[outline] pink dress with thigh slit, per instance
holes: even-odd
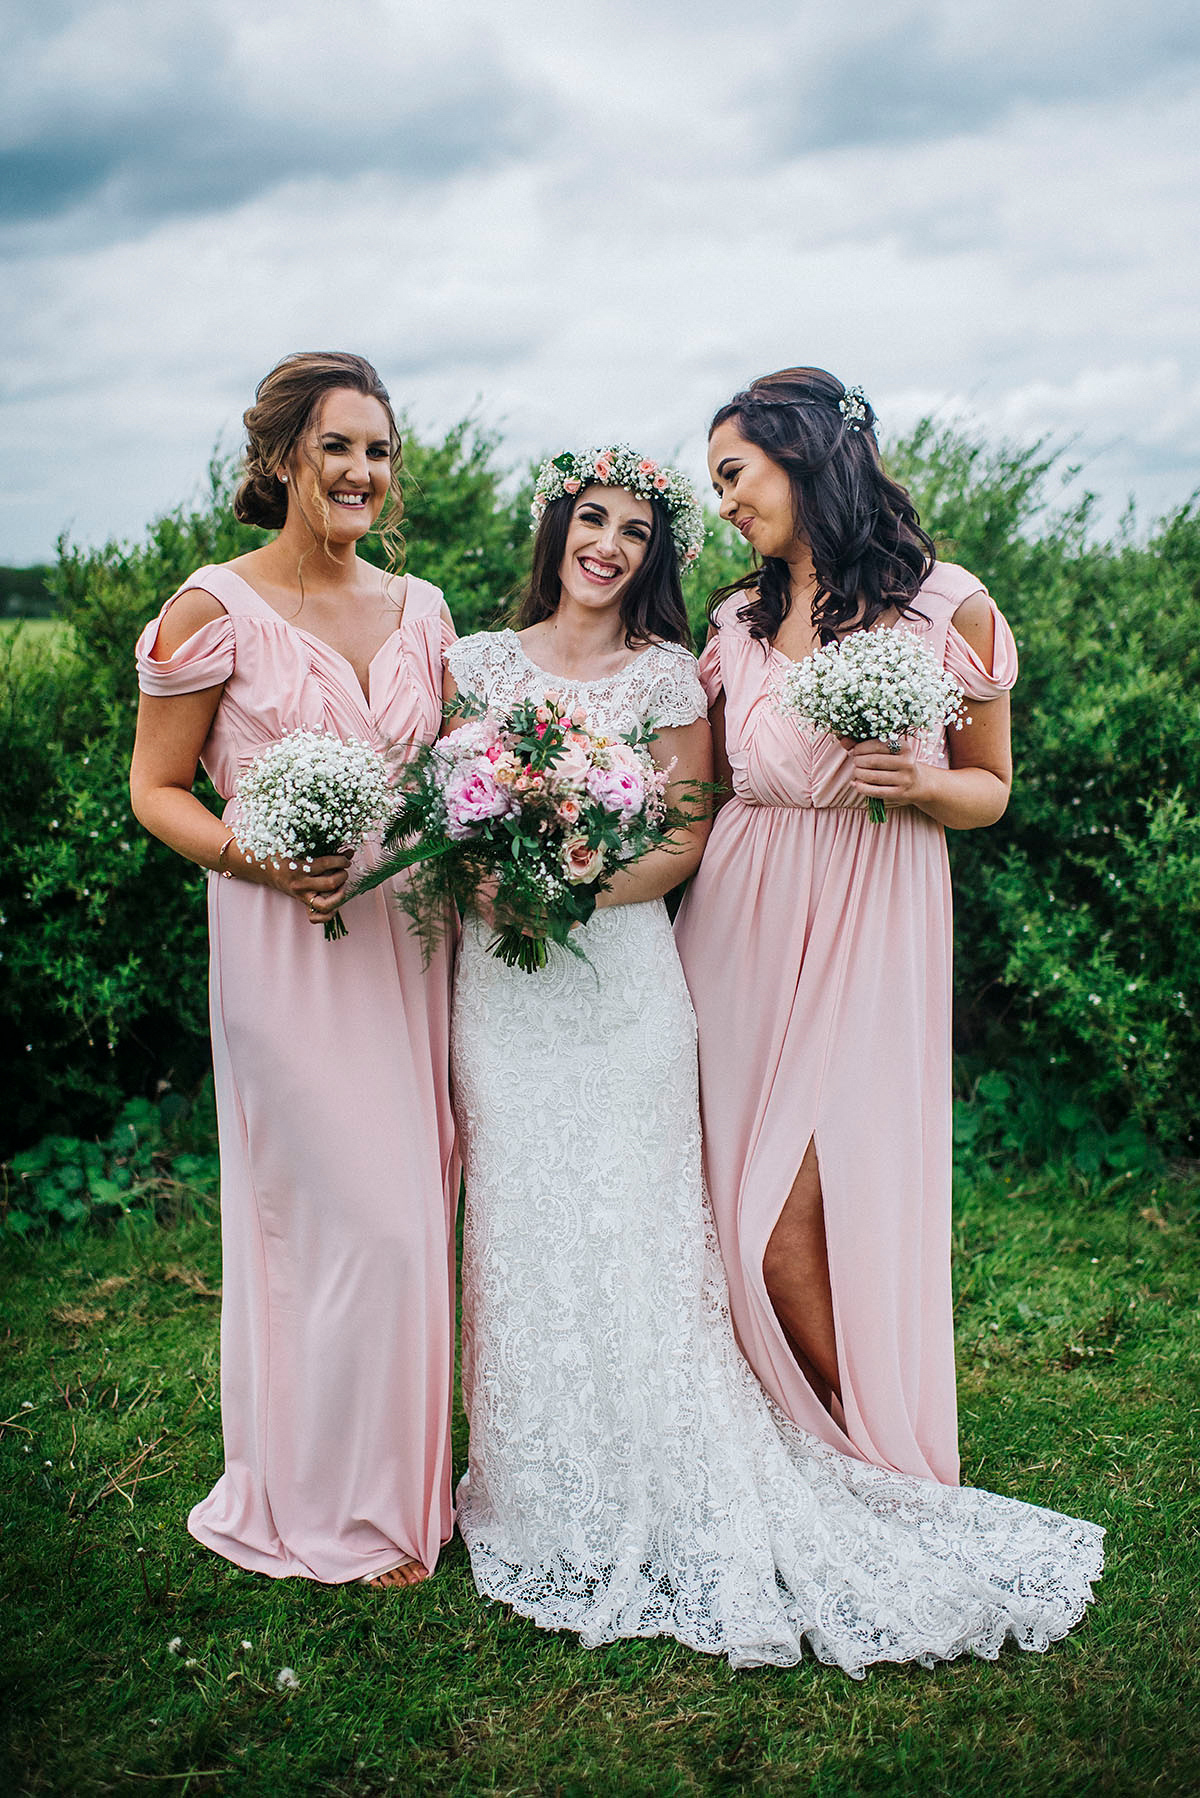
[[[913,807],[896,808],[882,826],[869,821],[865,800],[850,789],[850,758],[834,738],[780,715],[771,696],[784,660],[737,620],[737,596],[726,601],[699,667],[711,702],[722,692],[734,797],[723,806],[677,921],[677,941],[698,1021],[705,1164],[741,1347],[767,1390],[793,1421],[843,1452],[902,1472],[956,1484],[959,1476],[950,1271],[951,1125],[951,897],[944,828]],[[842,1399],[832,1415],[821,1404],[790,1351],[764,1286],[763,1254],[811,1140],[821,1176]],[[928,620],[907,623],[973,699],[996,698],[1016,679],[1016,649],[1010,630],[997,610],[992,667],[987,669],[952,625],[953,613],[981,584],[961,567],[938,563],[915,602]],[[928,751],[944,766],[944,741]]]
[[[347,938],[328,942],[297,901],[267,887],[209,876],[212,1032],[220,1143],[223,1262],[221,1369],[225,1472],[188,1518],[196,1540],[246,1569],[331,1583],[370,1577],[412,1557],[431,1571],[452,1526],[449,1437],[454,1313],[452,1228],[458,1176],[448,1090],[449,958],[441,951],[427,970],[390,884],[346,904]],[[351,666],[331,647],[282,618],[230,567],[206,567],[183,583],[215,596],[225,615],[197,632],[166,662],[151,657],[161,618],[148,625],[137,645],[140,686],[149,694],[172,695],[225,686],[201,760],[233,820],[231,797],[241,770],[272,741],[300,727],[386,744],[432,741],[440,726],[442,651],[449,637],[437,588],[409,576],[401,625],[373,658],[367,698]]]

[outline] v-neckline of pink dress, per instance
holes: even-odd
[[[405,575],[404,595],[396,626],[383,641],[370,660],[367,669],[367,684],[365,688],[353,664],[345,655],[317,634],[296,624],[277,611],[238,571],[227,564],[226,569],[252,596],[259,606],[288,629],[326,651],[348,670],[355,689],[362,698],[369,713],[373,711],[371,692],[375,665],[386,649],[402,635],[402,628],[409,596],[409,583],[412,577]]]

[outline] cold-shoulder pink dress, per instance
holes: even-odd
[[[368,1578],[413,1557],[431,1571],[452,1528],[450,1438],[454,1312],[452,1227],[458,1180],[448,1088],[449,969],[443,953],[428,968],[388,885],[347,903],[348,937],[328,942],[297,901],[270,888],[212,875],[208,883],[211,1019],[220,1143],[223,1262],[221,1390],[226,1470],[187,1522],[195,1539],[246,1569],[333,1583]],[[229,567],[205,567],[183,584],[216,597],[225,615],[197,632],[167,661],[152,659],[161,617],[147,626],[136,647],[141,689],[162,696],[224,686],[202,761],[233,825],[238,774],[270,743],[300,727],[386,744],[432,741],[440,728],[442,651],[449,637],[436,587],[409,576],[400,626],[371,662],[368,698],[350,664],[324,642],[285,620]]]
[[[840,1450],[887,1468],[952,1484],[959,1478],[951,1287],[951,894],[944,829],[915,807],[895,808],[882,826],[869,821],[865,798],[852,792],[850,759],[835,738],[783,716],[772,701],[783,655],[751,637],[733,597],[725,602],[699,668],[711,703],[724,692],[726,741],[735,795],[722,807],[677,921],[677,941],[698,1021],[705,1164],[741,1348],[768,1392],[794,1422]],[[763,1256],[810,1141],[814,1142],[822,1186],[842,1402],[831,1415],[821,1404],[790,1350],[763,1283]],[[1018,664],[1011,630],[995,607],[992,666],[987,669],[951,622],[956,609],[982,585],[963,568],[938,563],[915,601],[929,622],[907,622],[972,699],[993,699],[1014,685]],[[945,766],[944,740],[927,752]]]

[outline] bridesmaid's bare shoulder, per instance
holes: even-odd
[[[188,588],[177,595],[168,608],[159,627],[152,654],[154,660],[161,661],[169,660],[189,639],[205,626],[227,616],[225,608],[216,597],[200,588]]]

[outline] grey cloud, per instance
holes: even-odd
[[[246,93],[243,74],[229,67],[228,47],[217,34],[197,23],[194,42],[178,46],[160,80],[117,95],[100,85],[93,92],[79,79],[25,109],[34,116],[20,122],[18,109],[0,104],[9,124],[0,124],[0,230],[43,237],[68,215],[90,245],[141,230],[168,217],[231,208],[294,178],[398,171],[418,184],[439,182],[519,152],[547,130],[552,101],[520,85],[483,50],[455,70],[453,92],[432,81],[398,84],[395,94],[308,91],[292,93],[268,69],[252,93]]]
[[[988,129],[1023,106],[1125,97],[1157,83],[1169,90],[1200,73],[1200,15],[1190,0],[1148,0],[1143,8],[1104,18],[1061,20],[1054,32],[1025,31],[1015,10],[1006,42],[977,49],[945,41],[931,9],[899,16],[815,56],[798,46],[783,55],[771,84],[767,134],[772,151],[787,155],[859,145],[928,141]]]

